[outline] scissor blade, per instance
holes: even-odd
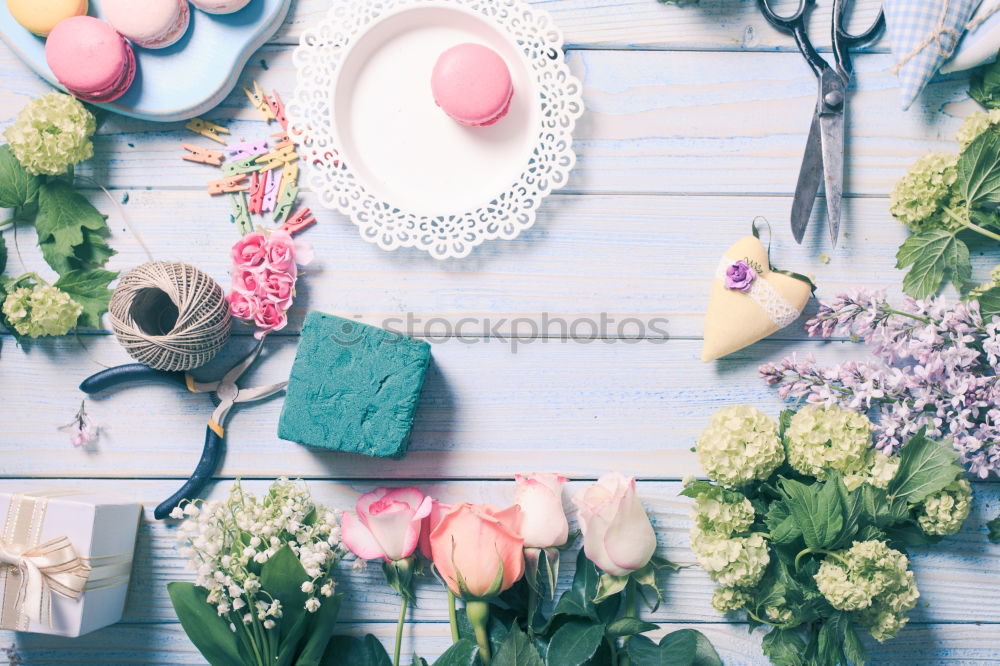
[[[818,115],[814,114],[810,128],[791,210],[791,226],[793,235],[797,243],[801,244],[807,227],[822,178],[823,170],[822,148],[820,123]]]
[[[844,159],[844,116],[842,112],[820,115],[820,121],[822,132],[822,154],[825,190],[828,223],[832,246],[837,247],[841,217],[841,208],[843,188]]]

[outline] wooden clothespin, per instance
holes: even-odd
[[[265,169],[271,169],[299,160],[298,154],[295,152],[294,145],[287,145],[278,150],[262,155],[257,158],[257,163],[261,165]]]
[[[276,119],[266,94],[262,90],[257,82],[253,81],[253,91],[246,88],[243,89],[251,103],[260,113],[266,122]]]
[[[272,144],[273,150],[277,150],[294,145],[287,132],[287,131],[283,131],[270,135],[278,140]]]
[[[226,144],[226,140],[218,135],[222,134],[230,134],[229,130],[224,127],[208,122],[201,118],[193,118],[186,123],[185,127],[191,131],[224,145]]]
[[[297,197],[298,189],[297,185],[292,185],[284,190],[279,197],[275,210],[273,218],[276,223],[281,224],[286,220]]]
[[[288,120],[287,119],[283,103],[279,95],[275,89],[272,89],[272,93],[271,98],[267,100],[273,115],[283,130],[287,131]]]
[[[289,187],[297,185],[297,179],[299,172],[298,164],[294,163],[290,163],[285,165],[282,172],[280,189],[279,192],[279,199]]]
[[[273,171],[265,171],[261,173],[270,174],[265,187],[265,191],[261,207],[261,213],[273,211],[276,205],[278,198],[282,179],[277,177]]]
[[[224,177],[224,178],[208,182],[208,192],[213,195],[216,194],[237,192],[249,189],[250,185],[242,182],[247,179],[247,174],[237,174]]]
[[[261,214],[263,200],[267,183],[272,176],[272,172],[268,171],[253,172],[252,176],[248,208],[249,212],[255,214]]]
[[[232,220],[237,226],[241,236],[246,234],[253,230],[252,222],[247,207],[247,201],[245,193],[242,191],[230,194]]]
[[[231,158],[241,160],[251,157],[264,154],[268,152],[267,139],[258,141],[240,144],[233,146],[227,146],[226,151]]]
[[[309,208],[305,208],[299,210],[278,228],[292,235],[315,223],[316,221]]]
[[[223,172],[228,175],[244,174],[262,170],[262,165],[258,164],[257,159],[261,156],[251,156],[238,161],[225,163],[222,167]]]
[[[216,166],[220,166],[224,157],[223,152],[203,148],[190,144],[182,143],[181,145],[187,152],[181,156],[184,160]]]

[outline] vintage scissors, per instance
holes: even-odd
[[[172,496],[156,507],[154,514],[157,519],[164,519],[183,499],[195,499],[211,479],[218,465],[224,449],[224,422],[230,410],[235,404],[256,401],[270,396],[283,390],[288,385],[287,381],[249,389],[239,389],[237,382],[258,357],[264,342],[263,337],[253,351],[230,370],[219,381],[204,383],[198,382],[190,375],[181,371],[166,371],[156,370],[141,364],[125,364],[99,372],[84,380],[80,385],[80,389],[87,394],[93,394],[126,382],[156,380],[178,383],[194,393],[210,393],[216,408],[208,422],[202,456],[188,481]]]
[[[843,187],[846,92],[853,72],[850,48],[868,43],[880,33],[886,23],[881,8],[875,22],[863,33],[856,35],[849,34],[844,27],[848,0],[833,0],[831,35],[835,67],[830,65],[811,44],[806,30],[807,10],[816,0],[801,0],[797,12],[787,17],[780,16],[771,9],[768,0],[757,0],[762,12],[770,24],[777,29],[792,34],[802,55],[818,79],[818,99],[809,132],[792,206],[791,217],[792,232],[797,242],[801,243],[810,217],[820,181],[824,180],[827,203],[827,216],[832,244],[836,246],[839,233]]]

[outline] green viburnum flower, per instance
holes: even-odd
[[[971,289],[966,296],[967,299],[979,300],[989,289],[1000,286],[1000,264],[998,264],[991,271],[989,280]]]
[[[4,134],[15,157],[30,174],[61,175],[72,165],[90,158],[93,154],[92,136],[96,129],[96,119],[76,98],[59,92],[52,92],[30,101],[21,111],[13,123],[5,129]]]
[[[752,595],[747,591],[739,588],[727,587],[720,587],[715,590],[711,602],[712,606],[720,613],[725,613],[739,610],[751,604],[752,602]]]
[[[48,285],[40,285],[33,288],[21,287],[8,294],[3,303],[2,309],[9,322],[19,334],[33,337],[66,335],[75,325],[84,308],[61,289]]]
[[[859,612],[854,616],[866,628],[873,637],[880,642],[893,638],[908,621],[907,612],[915,607],[919,594],[912,572],[907,571],[903,581],[899,586],[878,596],[870,607]]]
[[[752,481],[765,479],[785,460],[775,421],[760,411],[747,405],[734,405],[725,407],[715,412],[708,427],[702,432],[697,441],[696,448],[699,461],[709,478],[730,488],[744,485]]]
[[[883,540],[855,541],[851,548],[831,554],[822,563],[814,578],[819,590],[835,609],[847,611],[859,611],[870,608],[877,600],[878,608],[872,615],[880,615],[884,610],[900,615],[912,608],[918,595],[912,573],[908,569],[908,559],[906,555],[889,547]]]
[[[952,229],[963,225],[949,218],[944,212],[944,208],[953,206],[951,188],[957,180],[957,168],[958,156],[944,153],[930,153],[918,159],[906,175],[897,182],[890,196],[890,213],[915,233],[926,230],[939,228]]]
[[[960,478],[947,486],[939,492],[927,497],[921,506],[917,516],[917,521],[922,531],[929,535],[949,535],[957,533],[970,512],[972,501],[972,488],[968,481]]]
[[[691,529],[691,548],[700,566],[717,582],[724,587],[752,587],[760,581],[770,560],[767,543],[762,535],[756,533],[746,537],[733,537],[729,538],[710,532],[704,532],[696,526]]]
[[[744,496],[736,492],[730,491],[718,486],[712,486],[711,489],[698,495],[695,500],[691,516],[695,523],[702,531],[715,533],[721,536],[730,536],[734,534],[746,532],[755,521],[755,513],[751,502]]]
[[[871,467],[871,422],[865,415],[839,406],[823,407],[808,405],[794,414],[784,434],[789,464],[797,471],[824,480],[828,469],[837,470],[846,476],[865,473]]]
[[[846,487],[849,491],[856,489],[863,483],[867,483],[877,488],[886,489],[898,471],[901,459],[896,455],[888,456],[872,448],[868,453],[869,463],[866,470],[860,473],[846,475],[843,480]]]
[[[794,615],[793,611],[789,607],[773,605],[765,607],[765,614],[769,620],[778,624],[785,624],[789,622],[793,619]]]
[[[968,116],[960,127],[956,134],[956,138],[960,145],[962,151],[970,144],[981,134],[988,129],[995,127],[1000,121],[1000,109],[993,109],[986,112],[976,112]]]

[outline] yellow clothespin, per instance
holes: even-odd
[[[224,178],[208,182],[208,192],[213,195],[216,194],[244,191],[249,189],[251,185],[242,183],[247,179],[247,174],[239,174],[237,175],[231,175]]]
[[[276,206],[273,219],[279,225],[283,224],[289,215],[291,208],[297,198],[298,188],[294,183],[283,191]]]
[[[213,124],[201,118],[193,118],[186,123],[185,127],[193,132],[212,140],[225,145],[226,141],[218,134],[230,134],[229,130],[224,127]]]
[[[257,162],[264,169],[271,169],[297,161],[299,157],[295,150],[294,145],[287,145],[277,150],[257,157]]]
[[[267,95],[263,92],[258,83],[254,80],[252,93],[247,87],[243,89],[251,103],[259,112],[263,117],[266,123],[276,119],[273,111],[269,103]]]
[[[247,207],[247,199],[244,191],[240,191],[230,194],[232,217],[233,222],[237,225],[240,235],[245,235],[253,230],[252,222]]]
[[[187,152],[181,156],[184,160],[216,166],[220,166],[224,156],[222,152],[203,148],[190,144],[182,143],[181,145]]]
[[[293,162],[285,165],[282,171],[282,173],[279,196],[279,200],[289,187],[297,185],[297,179],[299,172],[298,164]]]

